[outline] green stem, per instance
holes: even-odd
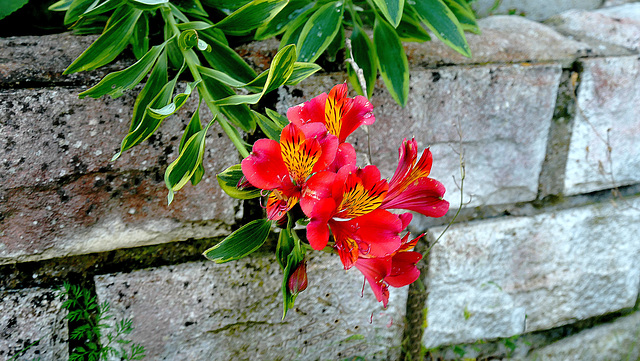
[[[204,100],[206,104],[214,115],[217,115],[217,120],[223,130],[227,135],[243,158],[249,157],[249,153],[245,146],[243,141],[237,134],[229,123],[223,118],[219,109],[215,104],[215,100],[208,91],[197,68],[199,61],[195,52],[191,49],[184,50],[180,49],[187,65],[195,81],[199,81],[198,86],[198,90],[200,95]],[[165,8],[162,13],[165,20],[169,25],[177,38],[180,34],[180,30],[177,28],[175,20],[169,8]]]

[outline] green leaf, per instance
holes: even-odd
[[[340,29],[344,6],[343,2],[331,2],[326,4],[316,11],[306,23],[301,32],[297,41],[298,57],[298,61],[310,62],[314,62],[327,48]]]
[[[136,23],[143,11],[136,9],[131,9],[111,24],[97,40],[93,43],[65,70],[63,74],[69,74],[85,70],[92,70],[109,63],[117,57],[126,46],[133,31]],[[117,11],[112,15],[112,19],[121,13]]]
[[[285,83],[285,85],[295,86],[305,79],[322,69],[320,66],[314,63],[304,62],[295,62],[293,66],[293,70],[291,75]]]
[[[69,5],[67,12],[65,14],[64,21],[64,25],[69,25],[77,21],[84,12],[93,4],[95,0],[73,0]]]
[[[465,2],[463,6],[463,4],[455,0],[444,0],[445,3],[454,14],[462,27],[464,31],[465,30],[472,32],[476,34],[480,34],[480,30],[476,21],[475,15],[470,7]]]
[[[390,24],[395,28],[398,26],[402,17],[404,5],[404,0],[374,0],[374,2],[380,10]]]
[[[396,29],[396,32],[400,38],[402,42],[423,42],[431,40],[429,33],[424,29],[420,23],[420,21],[412,16],[407,12],[405,12],[399,25]]]
[[[289,278],[300,264],[300,263],[304,261],[305,251],[302,246],[301,248],[300,239],[294,236],[294,246],[287,258],[287,263],[284,272],[282,285],[283,301],[283,319],[284,319],[289,309],[293,308],[296,297],[297,299],[297,294],[292,294],[288,288],[288,282]],[[291,233],[296,232],[292,230]]]
[[[240,164],[237,164],[226,169],[222,172],[216,175],[218,183],[224,192],[231,197],[238,199],[253,199],[261,196],[261,190],[251,186],[242,189],[238,189],[238,184],[243,180],[244,176]]]
[[[202,127],[201,120],[199,115],[200,103],[199,103],[196,109],[183,133],[180,143],[179,148],[179,152],[182,153],[184,147],[189,139],[194,135],[203,129]]]
[[[471,57],[471,53],[462,28],[456,17],[450,9],[444,4],[442,0],[423,0],[412,3],[412,6],[428,28],[442,41],[447,45],[461,54],[467,57]]]
[[[229,14],[250,2],[252,0],[203,0],[203,3],[209,7],[214,8],[219,10],[225,14]]]
[[[123,140],[121,146],[120,152],[115,155],[112,160],[116,159],[125,151],[147,139],[160,126],[162,119],[150,115],[149,108],[161,108],[170,102],[173,91],[177,80],[177,75],[173,80],[167,83],[157,84],[159,79],[153,79],[153,83],[149,90],[161,85],[161,90],[157,93],[144,92],[149,85],[149,81],[139,96],[139,100],[142,97],[141,101],[136,100],[134,107],[134,116],[130,130]],[[152,96],[151,100],[147,103],[145,108],[140,108],[142,101],[146,102],[149,96]],[[164,64],[162,64],[166,70],[166,57],[160,57]],[[151,73],[150,82],[155,74]],[[161,73],[158,77],[162,77]]]
[[[29,1],[27,0],[0,0],[0,19],[2,19],[6,17],[23,6]]]
[[[273,59],[269,69],[266,81],[262,91],[256,94],[240,95],[233,95],[223,99],[216,101],[216,105],[227,105],[250,104],[255,104],[261,99],[263,95],[281,86],[288,80],[292,73],[296,57],[296,48],[292,45],[288,45],[277,53]]]
[[[244,131],[249,132],[254,132],[256,125],[256,121],[249,107],[245,104],[240,105],[222,106],[219,109],[230,122]],[[205,86],[207,92],[216,100],[222,99],[236,94],[231,88],[230,88],[221,82],[211,77],[204,76],[202,86]]]
[[[281,115],[275,111],[271,109],[267,108],[265,108],[266,114],[279,126],[277,127],[283,128],[287,125],[289,124],[289,120],[284,116]]]
[[[243,82],[247,83],[253,80],[256,76],[255,72],[231,47],[205,32],[200,33],[201,38],[211,46],[212,51],[210,52],[202,53],[205,59],[213,68],[229,75]]]
[[[406,105],[409,88],[409,72],[408,61],[400,40],[395,30],[382,18],[376,17],[374,28],[374,48],[381,74],[384,82],[391,95],[397,103],[404,107]]]
[[[48,7],[49,12],[50,11],[67,11],[73,1],[74,0],[59,0],[53,4]],[[13,0],[5,0],[10,2]],[[26,0],[25,3],[28,1],[29,0]]]
[[[281,10],[286,6],[288,0],[254,0],[243,6],[214,25],[226,33],[232,35],[243,35],[248,33],[252,30],[268,22]]]
[[[243,258],[258,249],[265,241],[270,231],[271,225],[271,221],[264,219],[258,219],[247,224],[231,234],[215,246],[205,251],[203,256],[217,263],[222,263]]]
[[[114,98],[121,96],[124,91],[132,89],[136,85],[145,77],[158,58],[165,46],[166,42],[165,43],[152,47],[140,60],[123,70],[111,73],[106,76],[97,84],[91,88],[79,94],[81,99],[87,96],[94,98],[98,98],[107,94]]]
[[[365,80],[367,88],[367,94],[364,94],[361,88],[357,75],[351,66],[347,62],[347,72],[351,83],[358,94],[371,98],[375,85],[377,73],[377,65],[374,56],[373,46],[369,37],[361,27],[357,23],[354,27],[351,38],[352,49],[354,60],[362,70]]]
[[[188,99],[192,92],[200,82],[200,80],[198,80],[187,84],[184,92],[176,95],[172,102],[158,109],[152,108],[148,108],[148,114],[153,117],[159,119],[163,119],[175,113]]]
[[[307,10],[296,18],[292,19],[294,20],[288,24],[280,42],[279,49],[281,49],[285,46],[291,44],[297,44],[300,35],[306,23],[308,18],[316,11],[318,5],[314,5],[313,7]]]
[[[168,204],[172,203],[174,197],[174,193],[182,188],[187,183],[202,165],[204,155],[206,135],[209,128],[215,121],[215,116],[205,128],[192,135],[184,145],[177,159],[168,166],[165,172],[165,184],[169,190],[168,197]]]
[[[274,140],[279,141],[281,132],[283,128],[281,127],[272,120],[257,112],[255,114],[257,120],[257,124],[266,136],[270,139]]]
[[[288,25],[301,15],[315,6],[315,2],[309,2],[306,0],[291,0],[274,18],[257,29],[253,39],[258,40],[263,40],[272,38],[281,33],[284,32]]]
[[[198,0],[181,0],[174,5],[184,12],[189,14],[203,17],[207,18],[208,14],[207,13],[202,6],[201,2]]]
[[[204,30],[213,27],[213,24],[203,21],[191,21],[193,22],[188,22],[177,24],[176,23],[176,27],[181,31],[190,30]]]
[[[122,5],[123,1],[121,0],[107,0],[100,3],[96,1],[87,8],[83,14],[81,14],[80,18],[90,18],[110,11]]]
[[[280,232],[276,249],[276,259],[278,263],[283,271],[286,269],[288,262],[288,258],[295,246],[294,240],[291,234],[291,230],[293,226],[291,221],[291,217],[289,215],[288,223],[287,227]]]
[[[182,31],[179,36],[178,39],[178,44],[179,48],[183,50],[187,50],[193,48],[193,47],[198,45],[198,35],[196,31],[192,29],[184,31]]]
[[[136,129],[146,115],[146,110],[148,106],[168,81],[168,75],[167,56],[166,52],[162,52],[157,61],[145,85],[139,94],[134,104],[132,120],[129,131],[130,132]]]
[[[337,54],[339,50],[345,47],[345,33],[344,29],[341,25],[338,32],[329,45],[326,50],[326,57],[327,61],[332,62],[336,61]]]
[[[149,25],[147,13],[143,13],[136,25],[131,37],[130,41],[132,45],[132,50],[136,59],[141,59],[149,50]]]

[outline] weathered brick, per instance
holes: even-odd
[[[528,0],[504,0],[500,1],[497,8],[494,8],[497,3],[493,0],[479,0],[473,3],[473,7],[478,11],[478,15],[483,17],[489,15],[489,11],[493,9],[493,13],[502,13],[515,12],[516,14],[524,16],[530,19],[539,20],[543,20],[553,15],[569,9],[579,8],[580,9],[594,9],[598,7],[602,4],[602,0],[581,0],[577,1],[557,0],[532,1]]]
[[[228,232],[228,225],[234,222],[239,203],[221,192],[214,174],[239,161],[236,151],[217,125],[209,131],[204,162],[206,175],[196,188],[189,185],[177,193],[174,203],[168,208],[163,177],[166,166],[177,157],[179,138],[197,103],[195,98],[175,115],[165,120],[157,133],[146,142],[125,153],[115,163],[109,161],[127,132],[132,110],[133,96],[127,95],[117,99],[77,99],[78,88],[33,89],[5,90],[0,96],[0,156],[2,171],[0,175],[0,263],[56,257],[69,254],[88,253],[197,237],[217,236]],[[203,118],[210,117],[209,112],[203,112]]]
[[[408,43],[404,44],[410,64],[414,67],[432,66],[442,64],[474,64],[497,63],[534,62],[552,61],[561,63],[564,67],[568,67],[576,58],[590,54],[598,50],[584,43],[569,39],[548,26],[517,16],[492,16],[478,21],[482,33],[478,35],[470,33],[465,33],[472,53],[472,58],[464,57],[440,41],[436,39],[426,43]]]
[[[614,204],[603,204],[565,210],[529,217],[515,217],[473,222],[452,227],[432,250],[429,259],[427,321],[423,341],[427,348],[440,345],[471,342],[481,338],[507,337],[523,333],[551,328],[634,306],[640,287],[640,243],[636,241],[640,228],[639,198],[619,200]],[[442,229],[432,229],[432,233],[437,236]]]
[[[576,361],[587,360],[598,361],[621,360],[637,360],[640,356],[640,312],[618,319],[613,322],[591,328],[534,351],[527,356],[524,360],[549,361]]]
[[[55,82],[76,82],[81,81],[96,82],[109,72],[119,70],[132,63],[131,59],[118,59],[111,64],[97,70],[62,76],[63,72],[98,36],[75,36],[69,33],[38,36],[28,36],[0,38],[0,83],[17,85],[21,83]]]
[[[573,126],[567,161],[564,188],[565,194],[572,195],[637,183],[640,179],[640,116],[640,62],[636,56],[610,58],[586,59],[581,62],[583,68],[577,98],[577,110]]]
[[[397,165],[398,148],[403,138],[415,137],[420,148],[431,146],[434,159],[432,176],[445,184],[447,190],[446,199],[452,203],[452,209],[460,202],[459,190],[451,176],[460,181],[460,164],[458,155],[460,138],[457,129],[460,129],[466,162],[465,194],[472,199],[469,206],[500,204],[534,200],[537,194],[539,177],[543,160],[561,72],[559,64],[526,66],[518,65],[467,67],[447,67],[429,71],[412,71],[408,103],[404,109],[398,106],[385,91],[376,91],[372,99],[377,123],[369,127],[373,163],[379,167],[383,177],[391,177]],[[334,85],[343,81],[342,75],[316,77],[314,82],[309,82],[292,89],[280,91],[279,111],[284,114],[287,108],[328,90]],[[363,156],[367,151],[366,135],[360,129],[349,139],[361,156],[360,163],[364,164]]]
[[[28,360],[55,361],[68,359],[68,330],[65,318],[67,311],[62,308],[62,301],[59,297],[59,291],[33,288],[13,291],[0,290],[0,358],[7,360],[26,349],[17,360]]]
[[[583,41],[595,40],[599,42],[617,45],[637,52],[640,48],[640,4],[635,3],[612,7],[605,8],[593,11],[575,10],[570,10],[552,18],[549,23],[553,25],[560,32],[574,37]]]
[[[337,257],[314,253],[308,263],[309,287],[299,295],[295,307],[282,322],[281,271],[273,256],[251,258],[220,265],[209,262],[198,262],[138,271],[130,273],[99,276],[95,278],[98,296],[101,302],[108,301],[117,317],[132,317],[135,328],[131,335],[134,341],[145,346],[149,358],[157,360],[333,360],[361,356],[369,360],[394,360],[399,358],[403,326],[407,288],[392,289],[389,307],[385,310],[378,304],[367,284],[362,298],[363,277],[355,268],[345,273]]]

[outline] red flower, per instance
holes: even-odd
[[[419,278],[420,272],[416,265],[423,257],[419,252],[410,251],[417,243],[423,234],[408,242],[409,232],[403,237],[401,246],[395,253],[390,256],[379,258],[369,258],[361,257],[355,262],[355,266],[362,272],[370,285],[378,301],[383,302],[383,306],[387,307],[389,296],[388,286],[399,288],[403,287],[412,283]]]
[[[372,104],[363,96],[357,96],[354,98],[347,98],[348,87],[345,83],[334,86],[328,94],[324,93],[300,105],[290,108],[287,113],[287,117],[290,122],[299,126],[310,123],[321,123],[325,125],[329,133],[336,135],[339,139],[339,143],[344,143],[346,138],[361,125],[370,125],[375,122],[375,118],[372,112],[373,108]]]
[[[291,294],[295,295],[307,289],[308,283],[308,279],[306,269],[306,259],[299,264],[295,270],[291,275],[288,280],[287,285],[288,289]]]
[[[375,166],[368,166],[362,169],[357,169],[352,166],[342,167],[334,178],[331,187],[331,192],[325,191],[326,197],[319,197],[311,199],[306,199],[302,210],[311,218],[307,228],[307,237],[312,248],[319,250],[327,245],[331,230],[335,240],[335,247],[346,270],[351,268],[358,258],[363,255],[370,257],[384,257],[390,255],[400,247],[401,241],[399,235],[403,228],[403,221],[396,215],[379,208],[388,190],[387,180],[381,179],[379,171]],[[316,188],[317,184],[309,182],[306,192],[317,194],[322,191]],[[331,176],[324,176],[322,184],[325,188],[331,180]]]
[[[413,138],[410,142],[405,139],[399,149],[399,164],[392,178],[389,183],[389,190],[381,206],[384,209],[404,209],[414,211],[430,217],[440,217],[446,214],[449,208],[449,202],[443,199],[445,188],[441,183],[432,178],[428,178],[432,164],[432,155],[429,149],[424,150],[419,160],[417,160],[417,142]]]
[[[333,135],[328,133],[323,125],[314,123],[299,127],[294,124],[287,125],[282,131],[280,143],[269,139],[259,139],[254,145],[251,155],[244,159],[241,164],[243,173],[249,182],[254,186],[261,189],[271,191],[267,200],[267,214],[269,219],[278,220],[297,203],[301,196],[301,191],[311,175],[328,167],[334,160],[338,146],[337,138]]]

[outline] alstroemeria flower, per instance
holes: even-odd
[[[335,247],[346,270],[350,268],[362,254],[371,257],[383,257],[393,254],[401,245],[399,234],[403,228],[403,221],[396,215],[379,208],[388,190],[387,180],[381,179],[379,171],[375,166],[368,166],[362,169],[357,169],[351,166],[342,167],[334,178],[331,187],[331,197],[315,199],[307,199],[302,208],[306,215],[310,217],[310,221],[307,227],[307,237],[312,248],[319,250],[326,246],[331,232],[335,240]],[[314,184],[308,184],[306,192],[319,192]]]
[[[281,134],[280,143],[269,139],[259,139],[254,145],[251,154],[241,162],[241,166],[244,175],[251,184],[258,188],[271,191],[267,199],[267,219],[278,220],[300,200],[302,190],[309,179],[314,173],[324,170],[334,161],[338,146],[338,138],[327,132],[324,124],[314,123],[305,125],[300,127],[294,124],[286,125]]]
[[[300,105],[290,108],[287,112],[287,117],[290,122],[299,126],[310,123],[321,123],[325,125],[329,133],[336,135],[339,139],[339,143],[344,143],[347,137],[361,125],[370,125],[375,122],[375,118],[372,112],[374,106],[363,96],[357,96],[354,98],[347,98],[348,87],[345,83],[334,86],[328,94],[323,93],[308,101]]]
[[[383,302],[383,306],[387,307],[389,296],[388,286],[399,288],[403,287],[412,283],[419,278],[420,272],[416,265],[423,257],[419,252],[410,251],[424,234],[420,235],[409,242],[409,232],[403,237],[401,246],[395,253],[390,256],[379,258],[369,258],[361,257],[355,263],[355,267],[361,271],[370,285],[374,294],[379,302]]]
[[[432,155],[429,149],[424,150],[419,160],[417,158],[418,148],[415,139],[408,141],[404,139],[402,144],[399,149],[399,159],[398,166],[392,178],[389,183],[389,189],[385,198],[381,206],[384,209],[402,209],[414,211],[430,217],[440,217],[446,214],[449,208],[449,202],[443,199],[445,188],[441,183],[434,179],[428,177],[432,166]]]

